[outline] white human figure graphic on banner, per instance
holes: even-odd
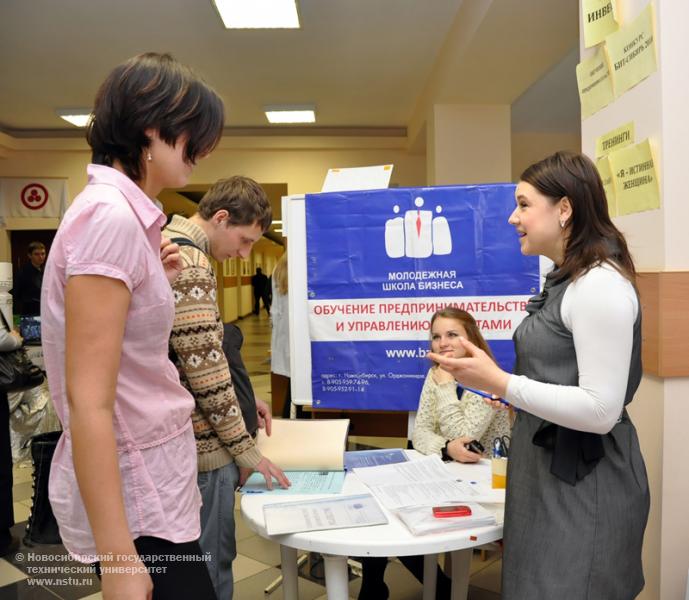
[[[432,225],[433,253],[436,255],[447,255],[452,253],[452,240],[448,220],[443,216],[437,216],[433,221]],[[436,206],[436,213],[441,214],[442,210],[442,206]]]
[[[385,230],[385,246],[388,257],[393,258],[399,258],[405,255],[405,247],[404,218],[397,216],[386,221]],[[393,213],[398,214],[401,209],[396,204],[393,208]]]
[[[423,198],[417,197],[414,202],[418,209],[406,211],[404,219],[400,217],[394,217],[386,221],[385,230],[385,245],[386,253],[389,258],[399,258],[404,256],[412,258],[426,258],[432,255],[447,255],[452,253],[452,238],[449,223],[444,216],[433,217],[432,211],[420,209],[424,204]],[[393,208],[394,214],[399,214],[401,208],[397,204]],[[436,213],[441,216],[442,206],[436,206]]]
[[[406,256],[412,258],[428,258],[433,252],[432,229],[431,225],[433,212],[426,210],[420,210],[424,203],[423,198],[418,197],[413,201],[418,210],[408,210],[405,214],[405,244]]]

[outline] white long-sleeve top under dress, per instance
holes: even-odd
[[[538,416],[550,422],[580,431],[602,434],[609,432],[621,416],[626,391],[633,340],[633,326],[639,310],[636,293],[632,285],[612,265],[606,264],[592,269],[566,287],[559,312],[563,323],[572,336],[578,371],[578,386],[568,386],[542,382],[520,375],[511,375],[505,398],[514,406]]]
[[[426,455],[439,454],[447,442],[465,436],[481,441],[488,456],[495,438],[504,435],[509,435],[510,427],[508,411],[493,409],[477,394],[464,390],[460,400],[457,396],[457,383],[453,382],[438,384],[433,377],[434,366],[428,372],[421,394],[411,442],[416,450]]]

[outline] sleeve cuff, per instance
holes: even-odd
[[[262,459],[263,457],[261,453],[255,445],[248,450],[239,455],[233,457],[236,463],[239,467],[250,468],[255,468]]]
[[[519,376],[512,374],[509,377],[507,387],[505,400],[514,407],[518,408],[522,408],[521,403],[520,392],[519,394],[520,388],[521,380],[526,379],[524,376]]]
[[[133,293],[134,285],[131,276],[115,266],[98,263],[77,263],[68,266],[66,272],[67,277],[82,275],[97,275],[119,280],[123,282],[127,287],[130,293]]]
[[[426,440],[419,444],[421,448],[415,446],[415,449],[423,454],[428,455],[432,455],[434,454],[440,456],[443,448],[447,441],[443,438],[439,436],[434,436],[432,439]]]

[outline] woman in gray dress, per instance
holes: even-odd
[[[432,354],[428,356],[454,375],[461,385],[481,389],[508,400],[519,412],[512,432],[505,517],[502,599],[628,600],[637,596],[644,584],[641,552],[649,505],[647,476],[635,429],[624,408],[632,399],[641,379],[641,310],[635,286],[635,269],[624,238],[609,218],[603,185],[593,163],[583,155],[559,152],[526,169],[516,189],[516,207],[509,220],[518,232],[522,254],[547,256],[556,266],[547,277],[542,293],[529,301],[526,317],[513,335],[517,357],[514,374],[505,373],[479,349],[466,340],[467,358],[455,359]]]

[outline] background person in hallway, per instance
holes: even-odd
[[[215,598],[214,590],[197,541],[200,534],[200,498],[196,482],[195,446],[191,418],[194,400],[181,385],[175,368],[168,358],[168,340],[175,312],[169,281],[179,273],[179,250],[160,236],[165,217],[153,201],[163,189],[185,187],[197,160],[208,154],[220,140],[224,123],[223,103],[217,94],[184,66],[168,55],[149,53],[131,59],[115,68],[99,89],[87,135],[94,164],[88,165],[88,184],[69,207],[56,234],[46,268],[41,303],[44,358],[53,402],[65,431],[56,448],[50,471],[50,499],[65,547],[84,562],[100,561],[104,600]]]
[[[584,155],[559,152],[525,169],[516,191],[517,206],[508,221],[517,229],[523,255],[546,255],[556,266],[546,279],[543,292],[528,302],[527,316],[513,334],[517,357],[514,376],[502,371],[482,350],[465,340],[466,359],[429,354],[462,384],[496,394],[520,409],[513,428],[508,466],[502,577],[502,599],[547,598],[626,600],[636,597],[644,586],[641,553],[649,506],[648,482],[636,432],[624,406],[631,402],[641,379],[641,310],[635,286],[635,268],[624,238],[610,219],[602,181],[592,162]]]
[[[288,272],[288,260],[287,249],[278,260],[271,276],[272,294],[273,302],[271,316],[271,372],[286,379],[285,394],[282,413],[282,418],[290,418],[291,408],[290,367],[289,332]],[[297,418],[302,417],[302,406],[297,406]]]
[[[10,418],[8,398],[6,392],[0,390],[0,556],[6,555],[19,548],[19,540],[12,537],[10,529],[14,524],[13,499],[13,465],[10,432]],[[0,352],[9,352],[22,346],[23,340],[19,333],[14,330],[10,331],[4,326],[4,322],[0,318]]]
[[[262,300],[267,313],[270,314],[271,303],[270,294],[270,284],[266,275],[262,273],[262,269],[257,266],[255,274],[251,279],[251,284],[253,289],[254,303],[254,314],[258,316],[260,309],[260,301]]]
[[[14,312],[19,315],[35,316],[40,314],[40,300],[44,269],[44,264],[46,260],[46,248],[42,242],[34,241],[28,245],[28,255],[29,261],[18,271],[12,291]]]
[[[187,219],[176,214],[163,233],[179,244],[184,268],[173,284],[175,299],[175,320],[170,340],[183,385],[192,393],[196,402],[192,418],[197,445],[198,463],[198,482],[202,497],[200,546],[212,558],[207,564],[218,598],[230,599],[233,592],[232,562],[236,555],[234,527],[234,489],[254,470],[261,471],[271,489],[273,476],[281,486],[287,487],[289,483],[283,472],[260,453],[245,425],[223,349],[223,325],[217,302],[217,281],[209,256],[220,262],[233,257],[248,258],[254,243],[261,238],[271,221],[271,207],[263,189],[254,181],[245,177],[236,176],[219,181],[210,188],[198,204],[198,212]]]

